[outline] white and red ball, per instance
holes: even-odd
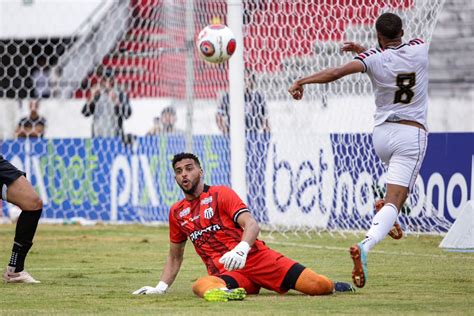
[[[216,64],[225,62],[232,56],[236,49],[236,39],[231,29],[222,24],[212,24],[207,26],[199,33],[197,41],[197,46],[200,57],[207,62]]]

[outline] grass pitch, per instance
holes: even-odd
[[[282,315],[349,314],[353,315],[408,314],[474,314],[474,254],[444,252],[437,247],[442,238],[438,236],[409,236],[397,242],[387,238],[370,253],[368,259],[369,278],[366,287],[353,294],[341,294],[319,297],[305,296],[293,291],[284,296],[264,290],[257,296],[249,296],[243,301],[219,303],[210,303],[196,297],[191,290],[192,282],[206,273],[203,263],[195,253],[192,245],[188,240],[182,269],[168,294],[160,296],[133,296],[131,292],[145,285],[156,286],[168,251],[168,229],[135,225],[125,226],[96,226],[92,227],[49,225],[40,225],[35,238],[35,243],[27,259],[26,268],[42,284],[28,285],[0,284],[0,314],[17,315],[32,314],[39,315],[168,315],[172,314],[189,315]],[[325,234],[321,236],[286,236],[263,233],[260,237],[272,248],[316,271],[335,280],[350,281],[352,262],[348,253],[349,246],[363,237],[351,235],[332,237]],[[0,262],[8,263],[15,225],[0,225]]]

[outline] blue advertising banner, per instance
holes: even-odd
[[[466,201],[474,199],[474,133],[433,133],[429,135],[429,142],[425,158],[420,173],[425,188],[426,198],[448,221],[453,222],[457,217]]]
[[[174,179],[171,163],[174,154],[185,151],[185,139],[179,136],[161,137],[149,136],[135,139],[133,144],[124,144],[120,139],[48,139],[4,141],[1,145],[1,152],[6,159],[25,172],[44,202],[44,219],[68,219],[76,217],[102,221],[137,222],[167,221],[170,206],[183,196]],[[298,148],[288,140],[287,135],[248,135],[247,158],[248,204],[253,213],[260,222],[276,225],[303,226],[330,229],[366,229],[373,214],[373,202],[384,192],[384,168],[372,148],[372,140],[370,134],[326,134],[298,140]],[[474,157],[474,133],[431,133],[427,153],[413,193],[399,219],[402,225],[419,227],[421,231],[446,231],[458,215],[466,201],[473,199]],[[206,183],[230,185],[230,151],[228,138],[220,136],[195,136],[194,151],[201,159]]]
[[[42,198],[44,206],[43,218],[52,219],[67,219],[75,217],[83,217],[91,220],[136,222],[167,221],[170,206],[179,199],[184,197],[175,182],[171,164],[171,160],[174,154],[185,151],[185,141],[183,137],[150,137],[137,138],[132,145],[126,145],[119,139],[83,139],[19,140],[3,142],[1,148],[5,158],[18,168],[25,171],[29,179]],[[200,157],[205,173],[205,182],[229,185],[229,162],[228,140],[222,137],[194,137],[195,153]]]

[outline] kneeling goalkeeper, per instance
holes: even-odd
[[[132,293],[135,294],[164,294],[175,279],[181,267],[186,240],[193,242],[196,251],[206,265],[209,275],[198,279],[193,285],[193,292],[198,296],[210,301],[242,300],[246,294],[258,294],[262,287],[282,294],[292,289],[308,295],[325,295],[337,292],[351,292],[355,291],[351,284],[343,282],[334,282],[327,278],[267,247],[263,241],[257,239],[260,228],[243,202],[233,190],[224,186],[209,186],[203,183],[203,171],[198,158],[192,153],[181,153],[174,156],[172,163],[176,181],[186,197],[172,206],[169,214],[170,238],[170,251],[157,287],[145,286]]]

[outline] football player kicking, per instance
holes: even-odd
[[[137,290],[132,294],[164,294],[174,281],[181,267],[186,239],[190,240],[206,266],[209,275],[199,278],[191,288],[196,295],[208,301],[242,300],[248,294],[258,294],[262,287],[282,294],[292,289],[308,295],[325,295],[337,292],[355,292],[351,284],[342,282],[334,282],[328,278],[315,272],[271,249],[257,238],[260,228],[244,203],[233,190],[225,186],[209,186],[203,183],[203,171],[198,158],[192,153],[181,153],[174,156],[172,163],[176,181],[186,197],[171,207],[169,218],[170,250],[159,282],[156,287],[146,286]]]
[[[25,177],[25,173],[19,170],[11,164],[0,155],[0,187],[2,199],[18,206],[22,211],[16,224],[16,228],[11,257],[8,265],[3,275],[3,279],[5,283],[40,283],[31,276],[28,272],[24,271],[24,265],[27,254],[33,243],[33,240],[42,211],[43,204],[39,196]]]
[[[426,121],[428,101],[428,46],[420,39],[415,39],[406,43],[402,42],[403,31],[400,17],[391,13],[384,13],[376,20],[375,27],[380,48],[366,50],[361,46],[351,42],[346,43],[341,50],[360,54],[354,60],[339,67],[326,69],[294,82],[288,91],[297,101],[303,97],[303,85],[315,83],[328,83],[353,73],[367,72],[371,80],[375,94],[376,109],[373,136],[373,144],[378,157],[388,166],[386,182],[386,194],[382,203],[376,207],[380,209],[376,214],[364,240],[350,248],[350,254],[354,264],[352,275],[354,283],[357,287],[363,287],[367,281],[367,253],[388,234],[396,239],[400,238],[402,233],[399,225],[396,221],[398,214],[415,182],[426,151],[428,134]]]

